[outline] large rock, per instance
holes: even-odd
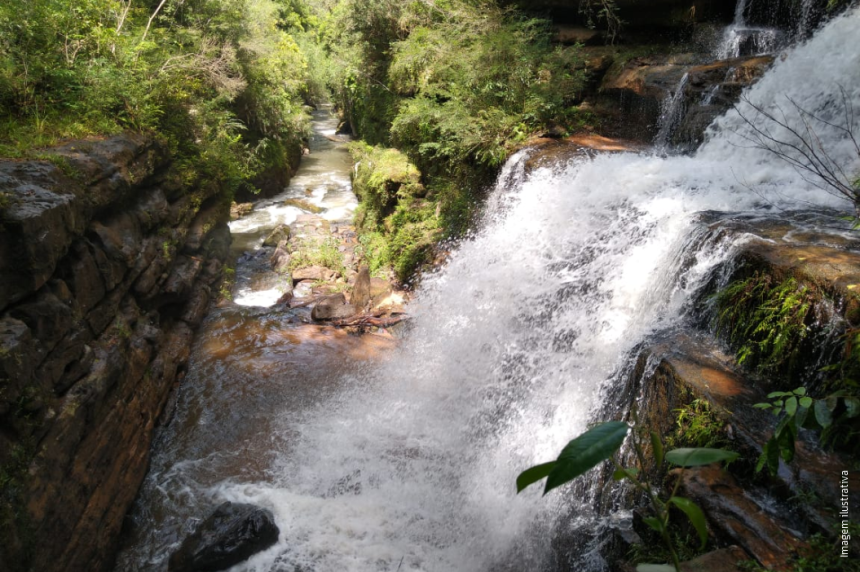
[[[616,136],[651,142],[667,121],[671,121],[670,143],[694,146],[702,141],[705,130],[713,120],[737,102],[744,87],[752,84],[762,76],[773,60],[771,56],[759,56],[730,59],[703,64],[699,55],[693,54],[635,57],[618,70],[607,74],[602,84],[599,109],[606,114],[610,124],[606,129]],[[673,101],[675,108],[669,112],[668,101]]]
[[[358,311],[362,311],[371,302],[371,280],[369,268],[364,265],[359,269],[352,291],[350,302]]]
[[[285,273],[289,272],[291,262],[291,258],[288,247],[288,241],[284,240],[279,242],[274,253],[273,254],[270,259],[270,263],[274,271],[280,273]]]
[[[227,569],[246,560],[253,555],[268,548],[276,543],[280,532],[274,521],[274,517],[271,511],[251,505],[226,502],[221,505],[186,538],[178,550],[169,559],[168,572],[215,572]]]
[[[342,319],[350,317],[357,314],[357,309],[352,305],[346,303],[345,296],[341,293],[333,295],[326,296],[319,300],[313,308],[311,315],[312,319],[319,321]]]
[[[111,568],[123,519],[145,474],[153,432],[188,361],[193,330],[205,315],[229,248],[228,210],[219,199],[209,199],[218,186],[192,190],[170,182],[170,163],[160,146],[141,136],[119,136],[104,140],[72,143],[46,153],[57,156],[49,161],[0,161],[0,190],[11,202],[0,213],[0,429],[0,463],[7,478],[0,479],[0,571],[19,572],[102,571]]]
[[[763,509],[762,503],[765,499],[757,499],[738,484],[730,474],[716,465],[682,470],[678,469],[674,472],[681,480],[680,495],[691,499],[702,507],[712,528],[720,535],[740,546],[768,570],[789,570],[794,557],[805,552],[809,544],[798,535],[796,522],[786,520]]]
[[[282,241],[289,241],[291,234],[291,230],[289,226],[285,224],[279,224],[265,239],[263,243],[264,246],[275,247]]]
[[[338,274],[334,271],[326,267],[320,266],[312,266],[310,267],[297,268],[292,273],[293,282],[296,283],[303,281],[321,281],[326,282],[334,280]]]

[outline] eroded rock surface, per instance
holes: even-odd
[[[10,197],[10,204],[0,215],[0,450],[0,461],[8,475],[0,502],[0,570],[105,570],[110,566],[122,520],[145,474],[152,434],[173,387],[183,375],[194,330],[205,315],[229,245],[229,204],[209,190],[179,188],[170,175],[168,155],[156,144],[140,136],[118,136],[105,140],[72,143],[49,152],[58,158],[51,161],[0,161],[0,189]]]

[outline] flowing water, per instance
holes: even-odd
[[[784,44],[787,35],[781,30],[773,26],[760,26],[750,25],[747,20],[747,14],[755,0],[738,0],[735,10],[734,21],[724,30],[722,39],[717,46],[714,53],[717,59],[723,59],[736,58],[742,56],[767,54],[772,53]],[[804,9],[810,4],[812,0],[804,0]],[[803,33],[802,23],[799,24],[798,34]],[[804,10],[804,15],[808,14],[808,10]]]
[[[708,141],[694,156],[660,157],[649,154],[618,154],[579,159],[557,168],[525,172],[526,150],[506,164],[479,229],[456,249],[445,268],[426,278],[410,310],[414,325],[396,350],[379,341],[350,338],[340,347],[334,331],[297,324],[297,317],[258,308],[234,308],[215,312],[199,337],[174,421],[164,430],[133,517],[133,540],[121,556],[119,570],[163,570],[166,557],[198,518],[222,500],[250,502],[272,509],[282,532],[278,544],[235,569],[245,571],[491,571],[553,570],[559,564],[550,541],[573,515],[589,517],[587,498],[574,499],[560,491],[542,499],[537,488],[515,495],[515,475],[532,464],[549,460],[601,410],[601,394],[614,383],[634,347],[653,334],[682,322],[693,294],[735,247],[726,239],[707,239],[699,222],[702,212],[780,218],[788,208],[847,208],[846,201],[816,188],[770,152],[750,146],[750,125],[734,110],[711,127]],[[792,50],[748,92],[749,100],[766,108],[784,106],[787,95],[830,122],[839,121],[839,83],[855,113],[860,112],[860,43],[851,41],[860,25],[860,11],[834,19],[810,41]],[[821,122],[813,127],[830,156],[851,171],[860,170],[860,162],[843,133]],[[602,569],[599,558],[577,568],[585,571]]]

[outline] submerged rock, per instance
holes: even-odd
[[[227,569],[270,547],[277,542],[279,531],[271,511],[248,504],[225,502],[218,507],[195,531],[185,539],[179,549],[170,558],[168,568],[169,572],[214,572]]]

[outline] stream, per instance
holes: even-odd
[[[300,313],[267,308],[278,298],[277,278],[266,274],[253,254],[266,230],[299,214],[298,208],[279,206],[284,198],[309,194],[332,221],[347,218],[355,203],[349,191],[349,161],[341,145],[324,139],[333,122],[318,114],[313,151],[283,196],[261,202],[252,215],[232,225],[237,252],[247,252],[237,270],[236,304],[214,310],[198,335],[173,418],[158,436],[149,473],[134,509],[117,570],[166,570],[167,557],[202,518],[223,500],[253,503],[272,510],[281,532],[278,544],[233,569],[237,572],[425,571],[429,572],[554,570],[559,567],[553,536],[591,518],[589,498],[554,493],[542,499],[536,487],[516,496],[515,478],[525,467],[550,460],[601,411],[603,394],[617,382],[635,348],[653,335],[684,323],[696,294],[737,245],[718,234],[704,235],[701,212],[779,218],[796,209],[847,208],[844,200],[816,187],[774,154],[750,146],[751,126],[734,110],[712,124],[708,139],[695,155],[662,157],[649,153],[605,154],[526,172],[527,149],[513,156],[503,168],[479,228],[454,251],[444,269],[427,276],[409,310],[414,325],[398,344],[379,336],[349,336],[335,329],[305,324]],[[750,102],[770,110],[790,97],[832,122],[838,120],[838,85],[855,113],[860,111],[860,42],[848,42],[860,25],[860,12],[854,10],[832,21],[809,41],[789,51],[746,93]],[[860,167],[843,133],[823,122],[813,127],[830,158],[852,168]],[[606,563],[585,553],[573,569],[589,572],[606,569]]]

